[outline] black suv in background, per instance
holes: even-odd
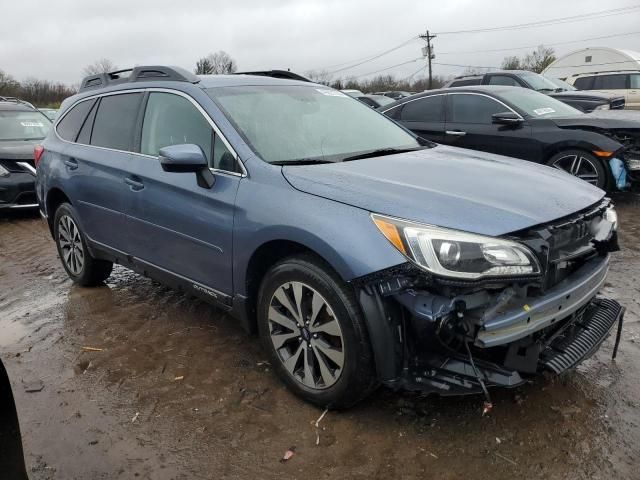
[[[15,98],[0,97],[0,210],[34,208],[38,206],[34,187],[36,170],[33,156],[38,154],[38,148],[34,153],[34,148],[45,138],[51,127],[51,122],[45,115],[28,103]]]
[[[537,73],[523,70],[504,70],[491,72],[481,75],[470,75],[457,77],[446,84],[444,88],[480,85],[516,86],[535,90],[548,95],[586,113],[596,110],[625,109],[625,99],[624,95],[601,92],[587,92],[578,90],[567,84],[562,85]]]

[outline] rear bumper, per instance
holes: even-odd
[[[0,177],[0,210],[17,209],[24,209],[37,208],[38,205],[35,190],[35,177],[30,173],[16,173],[14,172],[5,177]]]

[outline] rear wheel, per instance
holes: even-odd
[[[68,275],[74,282],[84,286],[93,286],[99,284],[108,278],[112,271],[113,263],[103,260],[93,258],[88,250],[85,237],[80,228],[74,208],[69,203],[64,203],[55,211],[54,222],[54,237],[59,255],[64,268]]]
[[[293,392],[308,401],[322,407],[335,408],[345,408],[354,404],[372,391],[376,384],[375,371],[371,349],[362,314],[352,292],[328,267],[313,257],[304,255],[286,259],[276,265],[267,273],[260,289],[258,300],[258,325],[261,339],[277,374]]]
[[[566,150],[555,155],[546,164],[566,172],[600,188],[605,189],[607,184],[607,171],[601,161],[593,155],[581,150]]]

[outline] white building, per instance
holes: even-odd
[[[633,70],[640,71],[640,53],[635,51],[618,49],[605,47],[595,47],[575,51],[559,58],[547,67],[542,73],[545,76],[555,78],[564,79],[573,74],[625,70]]]

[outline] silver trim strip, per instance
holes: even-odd
[[[60,122],[75,106],[82,102],[113,95],[136,93],[155,92],[174,94],[185,98],[192,103],[210,125],[218,137],[220,137],[227,148],[233,155],[236,161],[240,166],[242,173],[233,172],[211,168],[209,169],[215,173],[220,173],[240,177],[244,177],[248,176],[248,172],[234,149],[212,119],[199,103],[186,93],[168,88],[151,87],[142,89],[140,88],[101,93],[82,98],[73,103],[69,108],[67,108],[63,115],[56,119],[53,130],[57,138],[62,142],[74,145],[78,145],[129,154],[151,159],[158,160],[157,156],[122,150],[73,142],[64,139],[57,133],[57,127]]]
[[[36,175],[36,169],[26,162],[17,162],[15,163],[26,169],[34,176]]]
[[[27,209],[36,208],[40,205],[36,204],[26,204],[22,205],[18,204],[13,204],[8,206],[2,205],[0,205],[0,210],[5,209]]]

